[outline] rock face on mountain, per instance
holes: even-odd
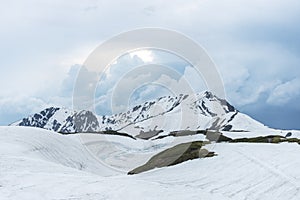
[[[44,128],[46,125],[57,111],[60,109],[51,107],[44,110],[39,113],[34,114],[34,115],[27,118],[25,118],[16,124],[14,125],[24,126],[28,126]],[[55,131],[57,131],[57,127],[60,126],[56,120],[52,122],[53,125],[51,129]]]
[[[48,108],[40,112],[12,124],[16,126],[29,126],[42,128],[59,132],[65,134],[83,132],[96,132],[108,130],[121,130],[135,136],[145,132],[160,130],[167,132],[179,130],[196,130],[203,129],[233,131],[237,130],[248,131],[266,128],[265,126],[246,115],[241,113],[225,100],[217,97],[210,92],[206,91],[202,93],[193,95],[165,96],[152,101],[148,101],[142,104],[138,105],[125,112],[109,116],[99,116],[90,111],[77,111],[61,108]]]

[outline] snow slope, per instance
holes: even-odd
[[[71,200],[78,199],[93,199],[97,200],[112,199],[196,199],[211,199],[215,200],[224,199],[264,199],[298,200],[300,196],[300,173],[299,169],[300,163],[300,145],[284,143],[280,144],[236,144],[224,143],[207,146],[219,155],[215,157],[190,161],[172,167],[157,169],[133,176],[126,175],[122,170],[117,171],[108,166],[112,163],[119,165],[121,170],[124,165],[119,164],[123,159],[120,153],[108,153],[110,149],[102,149],[108,157],[104,164],[95,158],[82,144],[90,145],[101,140],[103,144],[113,144],[115,148],[125,149],[129,153],[135,153],[139,152],[144,156],[150,156],[159,150],[176,143],[192,140],[199,140],[198,136],[179,137],[174,140],[170,138],[154,141],[138,140],[117,136],[107,136],[99,135],[95,138],[88,134],[63,135],[41,129],[10,126],[12,127],[0,127],[0,200],[14,200],[67,199]],[[145,161],[136,157],[136,163]]]

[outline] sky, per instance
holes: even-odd
[[[300,106],[299,102],[300,92],[300,2],[296,0],[268,0],[264,1],[254,0],[225,0],[221,1],[213,0],[188,0],[184,1],[176,0],[169,1],[165,0],[140,1],[136,0],[108,0],[104,1],[90,0],[85,1],[73,0],[60,1],[56,0],[1,1],[0,14],[0,57],[0,125],[6,125],[52,105],[72,108],[72,96],[74,84],[78,71],[90,53],[104,41],[122,32],[138,28],[149,27],[159,27],[177,31],[191,38],[203,47],[214,62],[223,80],[227,99],[239,110],[271,127],[285,129],[300,129]],[[203,82],[195,77],[191,66],[179,59],[159,52],[144,51],[130,54],[119,59],[109,71],[107,80],[97,88],[97,114],[109,113],[107,98],[112,94],[111,86],[129,69],[125,66],[159,62],[173,67],[180,75],[185,77],[201,90]],[[164,88],[151,84],[136,89],[129,103],[132,104],[171,92]]]

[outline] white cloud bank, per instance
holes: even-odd
[[[255,0],[250,1],[228,0],[221,1],[211,0],[196,1],[192,0],[183,1],[179,0],[167,1],[156,0],[150,1],[124,0],[100,1],[95,0],[83,1],[78,0],[72,1],[47,0],[42,2],[34,0],[23,1],[11,0],[2,3],[0,9],[1,14],[0,51],[1,56],[0,63],[0,97],[2,101],[0,110],[9,113],[4,107],[16,107],[23,108],[23,113],[17,115],[20,117],[32,112],[35,108],[26,108],[23,103],[41,105],[35,99],[48,103],[59,103],[61,98],[71,98],[72,78],[67,78],[71,66],[77,64],[81,65],[92,50],[103,41],[118,33],[138,27],[160,27],[177,30],[187,35],[205,47],[212,58],[216,63],[224,80],[227,96],[232,103],[240,107],[251,104],[267,103],[271,105],[286,104],[293,102],[295,98],[299,97],[298,88],[299,83],[295,77],[300,77],[299,59],[300,45],[300,29],[298,25],[300,18],[300,0],[269,0],[265,1]],[[119,68],[109,73],[117,78],[121,73]],[[190,81],[198,86],[197,79],[191,72]],[[104,101],[106,92],[99,92],[98,96]],[[149,53],[144,55],[146,60],[150,61],[153,57]],[[0,117],[0,124],[7,123],[7,119]],[[103,91],[107,91],[112,82],[104,86]],[[6,102],[15,102],[11,106]],[[22,96],[27,98],[18,98]]]
[[[275,88],[267,100],[267,102],[273,105],[282,105],[287,104],[296,100],[300,101],[299,100],[298,98],[300,94],[300,78],[296,78],[294,79],[278,85]]]

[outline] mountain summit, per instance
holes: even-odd
[[[76,111],[68,109],[55,107],[51,107],[11,124],[13,126],[26,126],[37,127],[62,133],[64,134],[84,132],[96,132],[108,130],[112,130],[126,132],[134,136],[138,135],[142,132],[147,132],[157,130],[162,130],[168,132],[179,130],[195,130],[204,129],[230,131],[249,131],[267,128],[263,125],[250,117],[240,112],[224,99],[219,98],[210,92],[206,91],[201,93],[192,95],[187,95],[181,94],[177,96],[166,96],[135,106],[127,111],[113,115],[107,116],[105,115],[101,116],[89,111]]]

